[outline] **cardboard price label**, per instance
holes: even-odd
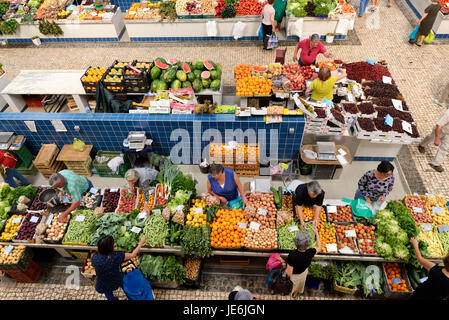
[[[37,223],[39,219],[39,218],[35,216],[33,216],[30,220],[31,223]]]
[[[155,209],[151,211],[156,214],[160,214],[161,212],[161,210],[159,209]]]
[[[67,196],[62,196],[61,199],[63,203],[68,203],[69,201]]]
[[[355,230],[346,230],[345,233],[346,237],[356,237],[356,233]]]
[[[142,212],[140,212],[137,217],[137,218],[142,219],[146,217],[146,212],[144,211]]]
[[[195,208],[194,211],[195,214],[202,214],[203,213],[203,209],[201,207],[199,208]]]
[[[411,124],[410,123],[403,120],[402,122],[402,126],[403,130],[411,134],[413,133]]]
[[[132,228],[131,227],[131,231],[138,234],[139,233],[141,232],[141,228],[139,228],[135,226]]]
[[[238,225],[239,228],[246,229],[247,225],[248,224],[244,223],[239,222]]]
[[[110,189],[110,192],[118,192],[118,191],[117,187],[116,189]]]
[[[393,99],[392,100],[393,106],[396,110],[401,111],[403,111],[402,102],[401,100]]]
[[[11,245],[7,247],[3,254],[6,255],[7,255],[13,250],[14,246]]]
[[[423,224],[422,227],[423,230],[426,231],[431,231],[432,229],[432,228],[431,224]]]
[[[383,83],[388,84],[392,84],[392,78],[387,76],[383,76],[382,79]]]
[[[264,209],[260,208],[258,210],[258,214],[262,215],[266,215],[267,213],[268,212]]]
[[[148,194],[150,195],[154,194],[155,190],[154,189],[150,189],[152,190],[149,190]]]
[[[289,231],[291,232],[298,231],[299,230],[297,226],[291,226],[293,227],[289,227]]]
[[[184,209],[184,205],[178,205],[175,210],[178,211],[182,211]]]
[[[21,218],[20,217],[18,218],[14,218],[12,221],[13,224],[17,224],[21,222]]]
[[[449,231],[449,226],[447,225],[442,225],[444,226],[440,226],[438,229],[440,233]]]
[[[392,127],[393,125],[393,119],[388,113],[385,118],[384,124],[389,126]]]
[[[99,189],[93,188],[92,188],[88,191],[92,194],[96,194],[98,190]]]
[[[259,230],[260,224],[255,222],[251,222],[249,227],[251,228],[249,229],[258,230]]]
[[[413,211],[417,213],[422,213],[423,212],[422,208],[414,207],[413,206]]]
[[[327,209],[328,213],[336,213],[337,211],[337,207],[335,206],[327,206]]]
[[[376,64],[375,63],[374,61],[370,59],[366,59],[366,62],[372,65]]]
[[[354,254],[354,251],[350,248],[347,246],[346,246],[339,250],[340,253],[347,254]]]
[[[75,221],[79,222],[83,222],[85,220],[85,216],[77,216],[75,219]]]
[[[326,247],[327,251],[332,252],[337,252],[337,245],[335,244],[326,244]]]
[[[130,227],[132,225],[130,221],[125,221],[124,224],[124,226]]]
[[[433,207],[432,210],[433,213],[442,214],[443,212],[443,208],[439,207]]]
[[[392,284],[401,284],[402,282],[401,278],[395,278],[391,279]]]

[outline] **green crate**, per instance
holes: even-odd
[[[120,165],[118,174],[115,174],[109,167],[105,168],[98,168],[96,169],[99,176],[104,177],[124,177],[126,172],[130,167],[131,166],[129,161],[128,161],[126,157],[125,157],[124,161],[125,163],[121,165]]]
[[[27,147],[24,145],[19,149],[21,150],[15,150],[10,152],[12,153],[20,160],[20,164],[18,168],[28,168],[32,162],[34,158],[34,157]]]
[[[103,151],[99,150],[96,155],[97,156],[101,157],[102,156],[108,157],[111,159],[120,156],[120,152],[107,151]],[[99,169],[106,169],[110,170],[107,164],[109,162],[101,163],[97,162],[96,157],[95,157],[93,161],[93,167],[98,170]],[[124,157],[124,161],[126,162],[126,157]]]
[[[15,169],[23,175],[33,176],[37,175],[38,170],[37,169],[34,165],[32,162],[28,168],[19,167]]]

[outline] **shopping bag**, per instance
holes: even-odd
[[[279,39],[275,34],[271,34],[273,35],[269,36],[268,41],[267,49],[273,49],[278,47],[279,43]]]
[[[416,38],[417,32],[419,28],[419,26],[416,26],[413,30],[409,36],[409,39],[415,40]]]
[[[209,37],[213,37],[217,36],[217,29],[216,22],[214,21],[208,21],[206,24],[207,34]]]
[[[424,42],[429,44],[432,43],[435,37],[435,35],[433,31],[431,30],[429,34],[424,38]]]
[[[261,24],[258,30],[258,40],[263,40],[263,31],[262,24]]]
[[[236,40],[243,37],[243,33],[245,28],[246,28],[246,24],[245,24],[240,21],[236,22],[233,29],[233,36],[235,40]]]
[[[229,201],[228,202],[229,207],[232,209],[244,209],[244,207],[245,207],[241,197],[239,195],[239,197],[233,200]]]
[[[83,151],[86,149],[86,145],[82,140],[75,138],[74,137],[73,148],[74,150],[82,152]]]
[[[269,285],[269,290],[273,294],[287,295],[291,293],[293,287],[293,283],[290,279],[288,275],[286,274],[286,270],[285,268],[281,270],[277,269],[273,276],[273,280]]]
[[[368,218],[375,218],[375,215],[373,214],[372,207],[363,199],[359,199],[351,200],[343,197],[342,201],[349,203],[351,207],[353,214],[356,216]]]
[[[279,253],[273,253],[269,258],[266,265],[266,269],[269,270],[278,268],[282,267],[282,263],[278,260],[279,256],[280,256]]]

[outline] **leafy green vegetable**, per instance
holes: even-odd
[[[168,233],[168,222],[164,218],[161,213],[153,213],[146,219],[145,226],[143,230],[143,233],[146,238],[146,242],[145,245],[149,245],[151,247],[160,247],[164,245],[164,240]]]
[[[120,227],[125,219],[125,215],[121,214],[113,213],[106,213],[95,222],[96,230],[89,240],[89,245],[93,246],[97,245],[100,239],[106,236],[112,236],[116,244],[119,237],[121,233]]]
[[[362,284],[362,274],[365,268],[363,264],[358,262],[337,262],[337,273],[336,280],[337,284],[346,288],[353,289]]]
[[[172,246],[176,246],[180,245],[181,238],[183,233],[183,227],[179,224],[175,223],[171,220],[169,223],[169,232],[165,240],[165,244]]]
[[[374,294],[374,293],[381,294],[383,293],[382,289],[383,281],[383,277],[381,269],[378,265],[371,264],[365,268],[365,269],[362,273],[362,285],[365,296],[370,296]]]
[[[191,191],[194,197],[196,194],[196,189],[195,185],[196,185],[195,181],[190,177],[185,175],[180,171],[173,181],[171,193],[172,193],[172,195],[177,193],[177,191],[182,190],[186,191],[187,192]]]
[[[96,230],[95,221],[96,221],[96,217],[93,212],[93,210],[82,210],[76,209],[72,215],[66,235],[64,237],[63,242],[74,243],[83,243],[87,244],[92,234],[94,234]],[[76,221],[78,216],[84,216],[84,221]]]
[[[400,227],[406,232],[409,238],[417,236],[419,231],[416,225],[415,221],[411,215],[409,210],[405,204],[399,201],[390,201],[387,205],[386,209],[387,209],[393,212],[394,216],[398,222]]]
[[[309,273],[312,277],[324,279],[333,281],[335,278],[337,274],[337,268],[332,264],[328,264],[324,266],[321,264],[317,263],[313,263],[309,266],[308,271],[308,275]]]
[[[185,226],[181,241],[181,247],[182,253],[188,255],[197,254],[203,258],[208,257],[212,255],[212,249],[210,245],[210,228],[208,225],[204,225],[200,227],[189,226]]]
[[[120,235],[117,241],[116,242],[116,246],[119,250],[123,250],[126,252],[130,252],[134,250],[139,243],[142,234],[131,231],[132,227],[126,226],[121,226],[120,229]]]
[[[8,194],[6,198],[10,205],[12,206],[22,195],[26,197],[31,200],[36,196],[36,189],[33,185],[29,185],[27,186],[23,186],[16,188],[12,188],[10,192]]]
[[[140,258],[139,263],[139,268],[142,272],[144,276],[150,279],[163,282],[168,281],[173,281],[179,284],[183,284],[187,275],[185,268],[181,262],[179,262],[177,258],[173,256],[164,257],[160,256],[155,257],[149,254],[145,254]]]
[[[10,192],[13,188],[12,188],[8,185],[7,184],[3,186],[0,190],[0,199],[6,199],[6,198]]]
[[[176,210],[174,209],[180,205],[186,205],[188,202],[190,198],[190,196],[187,192],[182,190],[178,190],[176,193],[174,198],[170,198],[170,199],[168,202],[167,206],[170,210],[171,214],[174,214]]]

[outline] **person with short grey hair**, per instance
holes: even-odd
[[[293,61],[298,63],[301,66],[305,66],[309,65],[316,64],[316,59],[317,55],[321,53],[327,58],[333,57],[333,54],[326,51],[326,49],[320,41],[320,36],[317,34],[313,34],[309,37],[299,42],[294,52]],[[300,57],[298,61],[297,54],[301,48]]]
[[[305,228],[305,224],[303,216],[303,206],[315,208],[315,213],[313,222],[316,227],[318,224],[318,219],[321,212],[323,202],[325,193],[317,181],[312,181],[300,185],[296,188],[295,193],[295,208],[297,215],[299,218],[303,229]]]
[[[311,244],[311,241],[309,233],[301,230],[295,237],[293,241],[297,249],[290,252],[286,260],[285,260],[279,256],[278,260],[282,263],[283,267],[287,267],[286,272],[290,277],[290,279],[293,283],[293,287],[291,293],[292,298],[296,298],[299,294],[303,294],[306,280],[308,272],[308,268],[311,263],[314,256],[321,251],[321,244],[318,232],[316,226],[313,226],[316,240],[316,248],[310,248]]]
[[[125,174],[125,178],[129,185],[129,190],[132,194],[136,192],[136,186],[142,188],[144,196],[144,208],[143,208],[147,215],[149,215],[149,205],[148,207],[149,195],[150,185],[157,177],[159,173],[156,169],[142,167],[138,168],[129,169]]]

